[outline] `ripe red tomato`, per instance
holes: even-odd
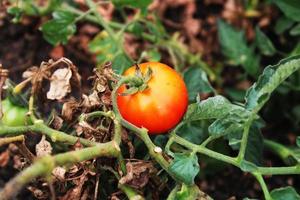
[[[146,73],[148,68],[151,68],[153,72],[151,78],[147,84],[148,88],[141,92],[138,92],[132,95],[120,96],[120,94],[126,91],[125,85],[121,86],[118,91],[117,103],[121,114],[124,119],[139,127],[147,128],[150,134],[157,134],[166,132],[172,128],[180,121],[186,110],[188,103],[188,95],[186,86],[182,78],[175,70],[164,64],[157,62],[148,62],[146,63],[139,64],[142,74]],[[134,65],[124,73],[125,76],[134,75],[136,69]]]

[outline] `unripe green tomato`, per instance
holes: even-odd
[[[21,126],[30,123],[28,116],[26,116],[28,109],[26,108],[15,105],[14,105],[7,99],[6,99],[2,101],[2,108],[3,116],[1,120],[1,124],[8,126]]]

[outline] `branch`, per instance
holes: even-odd
[[[24,135],[20,135],[18,136],[8,137],[4,138],[0,138],[0,147],[4,145],[9,144],[13,142],[17,142],[24,141]]]
[[[16,136],[24,134],[30,132],[39,133],[45,135],[50,138],[53,142],[57,142],[55,141],[61,142],[72,145],[79,141],[82,145],[87,146],[93,146],[99,144],[83,138],[82,138],[70,135],[60,131],[50,128],[41,121],[43,120],[37,120],[35,124],[27,126],[19,126],[15,127],[5,126],[0,126],[0,137],[10,136]]]

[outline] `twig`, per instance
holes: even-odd
[[[0,147],[4,145],[9,144],[15,142],[25,141],[24,140],[24,135],[20,135],[16,136],[3,138],[0,138]]]

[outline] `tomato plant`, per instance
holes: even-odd
[[[32,140],[30,145],[35,145],[35,152],[30,148],[26,153],[26,142],[22,147],[19,157],[32,164],[26,168],[20,166],[21,173],[0,188],[0,199],[9,199],[38,177],[44,176],[48,180],[54,176],[49,190],[34,183],[28,187],[32,191],[42,191],[48,200],[50,193],[60,199],[76,198],[113,199],[122,199],[126,196],[130,200],[159,199],[178,200],[211,199],[208,194],[217,199],[229,199],[229,195],[221,191],[245,173],[244,178],[252,184],[247,190],[240,192],[241,188],[231,187],[228,193],[238,199],[299,200],[300,148],[300,72],[300,5],[296,0],[284,1],[277,0],[261,1],[254,0],[234,1],[199,1],[193,0],[179,1],[139,0],[71,1],[51,0],[42,3],[32,0],[21,1],[7,0],[3,4],[10,15],[7,20],[2,21],[4,9],[0,9],[0,43],[11,45],[12,49],[41,41],[40,33],[35,39],[36,32],[41,31],[44,39],[54,47],[48,55],[53,59],[25,71],[24,66],[35,65],[40,62],[40,48],[25,49],[31,56],[23,56],[23,48],[18,58],[34,58],[20,68],[7,69],[11,74],[3,73],[2,69],[13,65],[6,64],[18,51],[12,53],[9,48],[0,48],[0,60],[3,64],[3,68],[0,62],[0,85],[5,84],[5,79],[21,80],[11,72],[23,72],[24,80],[11,88],[4,86],[0,92],[6,92],[6,100],[2,101],[4,114],[0,124],[0,167],[5,166],[8,153],[1,153],[2,146],[18,141],[31,139],[32,134],[24,137],[27,133],[44,135],[39,144]],[[15,40],[20,32],[5,26],[11,21],[29,28],[30,34],[23,28],[26,37]],[[16,93],[23,98],[19,105],[12,103],[15,97]],[[29,101],[30,124],[26,115],[29,109],[19,106]],[[228,170],[230,178],[221,171],[230,167],[240,171]],[[288,175],[288,187],[284,186],[286,179],[276,175]],[[47,154],[32,163],[32,153],[34,157]],[[257,182],[262,189],[252,190]],[[11,35],[13,41],[2,38]],[[97,65],[93,70],[85,67]],[[14,159],[16,165],[20,163],[18,159]],[[159,62],[169,63],[171,67]],[[94,81],[86,83],[85,79]],[[66,55],[74,60],[69,60]]]
[[[1,124],[9,126],[19,126],[28,124],[29,120],[28,115],[27,117],[28,110],[27,108],[16,105],[14,105],[8,98],[2,101],[2,109],[3,115],[1,120]]]
[[[144,91],[139,91],[133,94],[125,95],[121,94],[126,91],[126,86],[124,85],[119,89],[117,101],[120,112],[125,119],[130,122],[139,127],[143,127],[149,130],[149,134],[156,134],[166,132],[175,126],[179,122],[186,110],[188,103],[188,96],[187,89],[183,80],[177,72],[168,66],[164,64],[156,62],[147,62],[139,65],[142,74],[146,74],[147,70],[151,67],[152,73],[150,80],[146,83],[147,87]],[[136,72],[136,67],[134,66],[124,72],[124,76],[134,76]]]

